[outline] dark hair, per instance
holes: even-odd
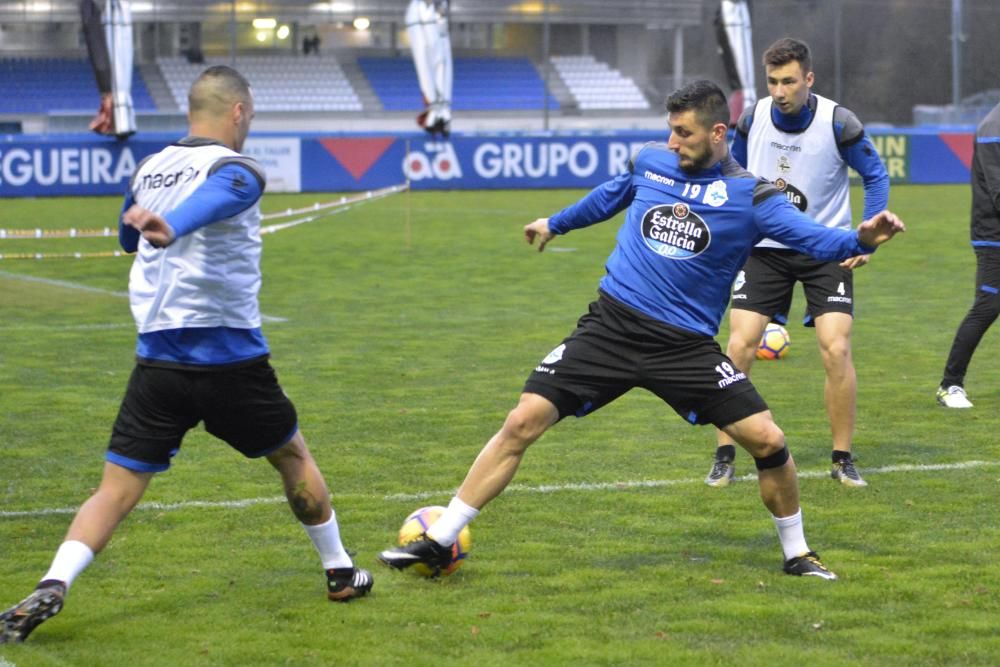
[[[206,68],[193,83],[189,92],[189,110],[194,111],[200,111],[215,106],[249,100],[251,95],[249,82],[237,70],[225,65],[217,65]]]
[[[719,123],[728,125],[730,118],[730,112],[726,96],[720,87],[712,81],[706,80],[697,80],[675,91],[667,98],[666,109],[668,113],[674,113],[694,110],[697,114],[702,125],[709,128]]]
[[[798,62],[804,73],[812,72],[810,48],[805,42],[790,38],[782,38],[773,43],[763,54],[762,61],[764,66],[781,66],[793,62]]]

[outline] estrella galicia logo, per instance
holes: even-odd
[[[801,211],[805,212],[808,206],[807,198],[802,192],[783,178],[778,178],[774,183],[777,188],[784,193],[788,201]]]
[[[711,236],[709,228],[700,216],[683,203],[665,204],[652,207],[643,215],[641,226],[643,239],[648,247],[661,256],[672,259],[688,259],[699,255],[709,246]]]

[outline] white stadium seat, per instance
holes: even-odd
[[[606,63],[598,62],[593,56],[553,56],[550,60],[553,67],[562,79],[581,110],[608,109],[633,109],[646,110],[650,108],[649,102],[632,79],[624,76],[617,70],[610,68]]]
[[[261,111],[362,111],[362,103],[334,57],[326,55],[320,57],[310,56],[254,56],[238,58],[238,67],[254,87],[256,110]],[[230,63],[223,61],[193,64],[182,58],[168,57],[158,59],[157,63],[175,101],[182,111],[187,111],[187,93],[191,83],[208,66]]]

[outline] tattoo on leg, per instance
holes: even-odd
[[[289,499],[291,506],[293,512],[300,521],[304,523],[312,524],[320,520],[323,515],[323,506],[321,502],[307,490],[305,481],[299,481],[291,491],[289,495]]]

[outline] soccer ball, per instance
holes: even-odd
[[[769,323],[766,328],[756,351],[756,358],[763,360],[776,360],[784,358],[787,354],[790,348],[791,343],[789,335],[786,329],[780,325],[773,323]]]
[[[446,510],[442,506],[429,506],[420,508],[411,513],[404,521],[399,531],[398,544],[402,546],[419,538],[441,515]],[[459,569],[469,553],[471,546],[471,533],[467,525],[460,532],[457,540],[452,547],[452,556],[450,564],[437,572],[433,568],[421,563],[414,564],[409,569],[424,577],[448,576]]]

